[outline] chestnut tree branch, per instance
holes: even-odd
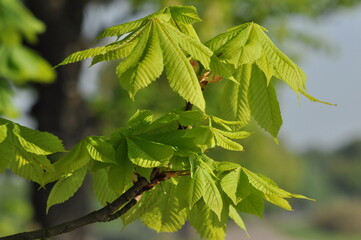
[[[150,188],[146,187],[150,184],[145,178],[141,177],[134,184],[131,188],[130,188],[118,198],[114,201],[108,205],[96,211],[90,213],[77,219],[73,220],[48,228],[27,232],[20,233],[3,237],[0,237],[0,240],[24,240],[41,239],[45,239],[49,237],[58,235],[72,231],[80,227],[97,222],[106,222],[114,220],[118,218],[129,210],[133,206],[138,202],[134,199]],[[151,182],[155,182],[161,180],[155,177]]]

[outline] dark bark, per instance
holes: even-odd
[[[63,68],[57,69],[57,79],[54,84],[46,85],[35,85],[38,94],[38,98],[36,103],[32,110],[33,115],[37,121],[39,130],[51,132],[58,136],[63,140],[66,147],[69,148],[86,135],[94,134],[95,125],[84,102],[77,89],[79,76],[80,64],[73,64]],[[35,48],[39,53],[53,65],[55,65],[72,52],[88,47],[86,42],[81,38],[81,29],[83,18],[83,9],[90,0],[29,0],[27,5],[34,15],[45,23],[47,28],[46,32],[39,37],[39,40]],[[48,227],[82,215],[88,211],[88,196],[86,187],[81,189],[77,194],[64,204],[59,205],[50,210],[49,215],[45,215],[46,201],[51,186],[47,186],[47,190],[39,190],[39,185],[33,185],[32,198],[35,216],[35,220],[43,227]],[[87,229],[83,229],[63,236],[61,239],[91,239]]]

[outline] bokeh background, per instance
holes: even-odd
[[[217,159],[236,161],[256,172],[264,174],[275,180],[283,188],[315,198],[317,202],[293,201],[295,211],[290,212],[267,205],[264,221],[252,216],[243,215],[252,240],[361,240],[361,113],[360,108],[361,44],[361,1],[355,0],[221,0],[196,1],[98,0],[0,0],[0,114],[24,125],[53,133],[59,136],[69,148],[83,137],[92,134],[108,134],[117,127],[124,126],[126,120],[137,108],[150,109],[159,115],[185,103],[161,81],[152,84],[149,89],[140,92],[134,103],[130,101],[126,92],[120,88],[114,72],[115,63],[101,64],[88,68],[89,62],[61,67],[54,72],[51,68],[72,52],[94,46],[94,38],[104,28],[139,18],[170,4],[196,5],[203,22],[195,24],[201,39],[205,41],[233,26],[248,21],[253,21],[266,27],[271,37],[283,51],[297,62],[308,75],[308,92],[320,99],[337,104],[336,107],[311,102],[303,98],[299,99],[284,85],[277,86],[284,123],[280,135],[280,141],[278,145],[260,129],[250,126],[255,134],[243,142],[247,151],[240,153],[226,153],[215,150],[211,154]],[[53,208],[46,216],[45,207],[47,191],[7,172],[0,176],[0,236],[55,224],[81,215],[99,207],[91,193],[91,183],[86,184],[69,202]],[[146,228],[139,222],[122,230],[121,221],[105,224],[96,224],[53,239],[135,239],[199,239],[195,232],[187,225],[178,232],[171,234],[158,234]],[[207,89],[208,111],[215,111],[217,86]],[[247,239],[246,235],[230,223],[226,239]]]

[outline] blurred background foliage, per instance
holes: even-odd
[[[163,0],[80,0],[76,2],[68,0],[25,1],[11,0],[0,0],[0,114],[10,118],[16,116],[17,110],[12,104],[13,91],[17,88],[29,88],[29,80],[48,84],[56,77],[50,66],[39,54],[43,54],[53,66],[71,52],[88,47],[95,34],[104,28],[143,16],[164,6],[177,4],[194,5],[198,10],[203,22],[195,25],[201,39],[205,41],[233,26],[248,21],[254,21],[268,28],[271,36],[283,50],[290,42],[309,46],[318,51],[327,49],[328,43],[311,32],[303,32],[292,29],[289,25],[289,18],[296,16],[309,19],[318,19],[332,14],[340,10],[357,6],[361,0],[304,0],[300,1],[282,0],[200,0],[196,1],[180,0],[169,1]],[[227,152],[216,149],[210,153],[217,160],[236,161],[256,172],[262,173],[274,180],[282,187],[294,192],[298,192],[318,200],[314,203],[301,201],[293,202],[297,212],[280,216],[281,209],[267,208],[266,218],[272,219],[271,224],[279,234],[283,234],[290,239],[323,240],[321,239],[344,240],[361,239],[361,183],[360,179],[361,163],[361,142],[357,141],[328,152],[312,149],[304,153],[291,152],[281,144],[277,145],[273,139],[252,125],[247,127],[254,135],[242,142],[246,150],[242,153]],[[171,91],[162,77],[148,88],[139,92],[134,103],[129,98],[127,92],[120,88],[114,69],[116,62],[93,67],[95,71],[86,69],[86,63],[82,66],[59,68],[57,83],[47,86],[32,85],[38,94],[36,106],[32,112],[40,129],[49,131],[61,136],[67,146],[72,146],[77,139],[86,134],[110,134],[114,129],[125,125],[128,118],[138,109],[149,109],[160,115],[174,108],[181,107],[185,104],[178,96]],[[8,173],[0,178],[0,236],[33,228],[36,224],[45,225],[44,221],[52,225],[54,220],[44,220],[46,216],[38,217],[44,210],[34,205],[33,192],[27,183]],[[80,231],[76,237],[65,235],[58,239],[121,239],[121,235],[125,239],[195,239],[193,232],[186,227],[174,235],[156,235],[138,224],[120,233],[119,221],[106,226],[102,224],[96,227],[91,237]],[[207,112],[218,112],[218,94],[224,82],[208,85],[205,94],[208,103]],[[45,31],[45,24],[48,30],[41,38],[33,51],[28,44],[36,43],[37,35]],[[250,218],[251,231],[266,227]],[[80,197],[80,205],[89,200],[88,194]],[[302,58],[302,53],[290,48],[290,53]],[[55,215],[60,219],[60,212],[66,212],[60,209]],[[30,221],[33,215],[37,221]],[[31,208],[30,199],[35,207]],[[92,202],[92,207],[99,206]],[[33,14],[41,20],[36,19]]]
[[[40,21],[34,17],[32,13],[17,0],[2,0],[0,3],[0,85],[0,115],[4,115],[15,118],[18,114],[17,110],[12,103],[12,99],[14,84],[17,86],[22,86],[29,81],[43,82],[50,83],[55,79],[55,73],[52,69],[51,65],[34,51],[30,48],[24,45],[24,41],[31,44],[37,42],[37,34],[41,33],[45,31],[45,25]]]

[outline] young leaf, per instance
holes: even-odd
[[[123,35],[124,34],[128,33],[142,27],[144,25],[149,21],[148,18],[150,16],[146,16],[148,17],[143,18],[133,21],[125,23],[119,25],[113,26],[104,30],[98,35],[97,39],[100,39],[106,37],[110,37],[115,36],[119,37]]]
[[[263,218],[264,204],[264,198],[262,193],[257,190],[251,188],[251,193],[244,199],[237,204],[236,209],[242,212],[259,216],[261,218]]]
[[[120,196],[120,193],[111,189],[108,183],[108,170],[103,168],[96,171],[92,174],[93,191],[98,201],[104,206],[113,201]]]
[[[44,169],[50,169],[50,173],[54,173],[54,170],[53,170],[49,160],[44,156],[39,156],[32,153],[27,152],[20,148],[16,148],[14,149],[13,145],[9,148],[14,150],[11,151],[12,157],[8,166],[9,169],[16,174],[23,177],[27,179],[38,183],[41,185],[43,185],[45,181],[44,178]]]
[[[61,62],[57,65],[54,67],[56,68],[62,65],[64,65],[72,63],[81,61],[85,59],[100,55],[106,54],[107,52],[107,47],[101,46],[103,47],[97,47],[84,50],[76,52],[72,54],[67,57]]]
[[[272,136],[276,138],[278,134],[280,128],[282,124],[282,119],[279,105],[275,91],[273,87],[272,82],[267,86],[267,81],[266,77],[262,71],[255,65],[253,65],[252,70],[252,78],[250,82],[249,91],[249,104],[251,111],[252,115],[261,127],[271,134]]]
[[[249,180],[249,183],[255,188],[261,192],[268,195],[274,195],[283,198],[288,198],[292,197],[292,194],[275,186],[274,184],[264,177],[256,174],[252,172],[245,168],[242,168],[244,172],[247,176]]]
[[[243,147],[239,144],[238,143],[233,141],[224,135],[223,136],[223,131],[221,131],[215,128],[211,128],[214,134],[216,142],[216,146],[217,145],[225,149],[227,149],[233,151],[243,151]]]
[[[201,236],[203,238],[207,240],[222,240],[225,238],[226,222],[228,216],[225,214],[222,215],[221,219],[207,206],[203,200],[199,200],[192,209],[189,213],[189,216],[188,216],[190,223]]]
[[[260,41],[262,45],[263,53],[267,60],[269,64],[273,66],[274,72],[273,71],[274,76],[284,81],[297,93],[305,90],[306,77],[304,73],[294,62],[278,49],[264,32],[264,28],[254,23],[254,28],[257,32]],[[269,73],[265,75],[269,78]]]
[[[130,187],[133,183],[131,182],[133,174],[134,167],[133,163],[129,160],[128,155],[127,147],[125,139],[123,139],[123,140],[118,146],[116,150],[116,159],[118,164],[116,165],[111,165],[109,169],[108,176],[108,184],[110,188],[114,191],[121,193],[122,193]]]
[[[48,155],[57,152],[64,152],[65,150],[63,146],[61,141],[55,136],[51,134],[46,132],[42,132],[27,128],[17,124],[13,124],[12,134],[13,133],[21,145],[27,152],[36,154],[37,155]]]
[[[59,180],[53,187],[49,195],[47,202],[47,213],[51,206],[64,202],[74,195],[75,193],[80,187],[81,186],[87,171],[87,167],[85,166],[75,171],[68,176],[65,177]]]
[[[202,21],[198,16],[196,8],[192,6],[170,6],[169,9],[173,19],[178,23],[191,24]]]
[[[173,149],[169,146],[155,142],[149,141],[136,137],[127,137],[126,139],[128,147],[128,156],[131,161],[135,164],[141,167],[149,168],[161,166],[167,166],[168,163],[173,154]]]
[[[250,121],[251,113],[249,107],[248,93],[249,89],[252,67],[248,63],[244,65],[240,66],[234,74],[234,78],[237,80],[238,84],[230,81],[227,82],[224,89],[221,100],[221,111],[225,117],[225,118],[229,120],[233,120],[242,122],[246,124]]]
[[[60,151],[65,151],[61,142],[57,137],[49,133],[33,130],[7,120],[0,118],[0,132],[1,134],[0,141],[1,158],[0,171],[4,171],[7,167],[15,173],[25,178],[39,183],[40,184],[44,184],[44,170],[46,170],[50,173],[54,174],[54,169],[50,162],[45,155],[48,155]]]
[[[156,26],[162,48],[164,60],[164,64],[166,69],[166,74],[170,84],[171,88],[187,101],[191,102],[193,104],[199,108],[204,111],[205,107],[205,103],[199,82],[189,61],[184,54],[182,50],[179,46],[179,37],[170,35],[166,28],[168,27],[162,24],[157,22]]]
[[[106,46],[106,52],[99,55],[94,56],[91,63],[91,66],[97,63],[104,61],[109,61],[117,59],[121,59],[127,57],[132,51],[138,42],[138,38],[135,37],[138,35],[134,34],[130,37],[122,40],[121,41],[112,43]]]
[[[141,217],[141,219],[144,224],[158,232],[173,232],[179,230],[183,226],[187,216],[186,209],[181,207],[179,199],[181,192],[177,191],[177,189],[175,185],[168,181],[161,183],[161,186],[158,186],[153,190],[152,197],[147,200],[153,202],[146,209],[144,214]]]
[[[218,57],[219,55],[219,59],[235,65],[236,68],[240,66],[240,65],[252,63],[256,60],[260,58],[262,53],[262,47],[259,40],[257,32],[255,29],[256,24],[252,23],[246,23],[245,26],[239,26],[238,29],[241,29],[234,37],[225,43],[218,49],[214,52]]]
[[[65,173],[68,173],[81,168],[89,162],[90,158],[87,148],[86,149],[87,143],[84,139],[77,144],[67,153],[58,160],[53,164],[55,169],[56,169],[57,174],[60,176]]]
[[[210,127],[206,126],[198,126],[200,127],[196,127],[187,130],[185,135],[183,136],[186,138],[192,138],[197,147],[199,147],[202,151],[203,152],[207,149],[213,148],[216,144],[213,131],[212,131]]]
[[[186,131],[174,130],[170,131],[168,131],[163,133],[155,134],[151,134],[143,136],[143,138],[152,141],[171,146],[174,150],[174,154],[180,156],[189,156],[190,152],[197,152],[200,150],[199,149],[196,145],[191,137],[187,136]]]
[[[135,95],[140,89],[144,88],[157,79],[161,74],[163,70],[163,57],[157,33],[152,23],[148,23],[144,28],[143,32],[140,34],[138,43],[128,57],[119,64],[117,68],[117,74],[122,86],[127,90],[133,99]]]
[[[7,168],[10,161],[13,158],[14,152],[11,148],[12,145],[9,139],[7,139],[7,125],[6,123],[0,125],[0,153],[1,151],[0,158],[0,173],[4,173],[6,168]]]
[[[88,143],[86,147],[90,155],[94,160],[106,163],[116,163],[115,156],[115,152],[113,146],[102,137],[94,136],[92,136],[87,138],[84,140]]]
[[[201,168],[197,168],[193,174],[192,177],[188,176],[183,176],[185,177],[180,178],[178,185],[178,191],[182,193],[181,197],[185,200],[189,207],[191,209],[198,200],[205,194],[206,188],[206,180]]]
[[[151,112],[152,111],[144,110],[137,110],[137,112],[131,116],[128,122],[129,127],[134,128],[143,128],[147,127],[152,123],[153,115]]]
[[[179,46],[195,59],[201,62],[203,66],[207,69],[210,69],[210,65],[211,57],[213,54],[213,52],[201,43],[198,39],[199,38],[194,38],[183,33],[171,25],[163,22],[162,24],[164,30],[167,32],[168,36],[173,36],[173,38],[179,45]]]
[[[203,197],[204,201],[209,208],[221,219],[222,210],[223,206],[222,197],[219,191],[215,181],[207,169],[202,167],[198,167],[200,168],[200,173],[204,175],[203,176],[205,183],[205,189],[203,195]]]
[[[230,205],[229,206],[229,216],[240,228],[244,230],[247,236],[249,237],[249,235],[245,225],[241,217],[234,206]]]
[[[236,205],[241,201],[245,199],[250,193],[250,184],[248,183],[248,179],[245,173],[243,172],[241,167],[238,167],[230,172],[222,178],[221,183],[221,185],[222,189],[233,202]]]
[[[265,199],[269,202],[286,210],[291,211],[293,210],[289,202],[283,198],[273,195],[269,195],[265,194]]]
[[[184,126],[193,125],[199,124],[202,119],[203,121],[203,115],[201,112],[197,111],[184,111],[179,113],[179,123]]]

